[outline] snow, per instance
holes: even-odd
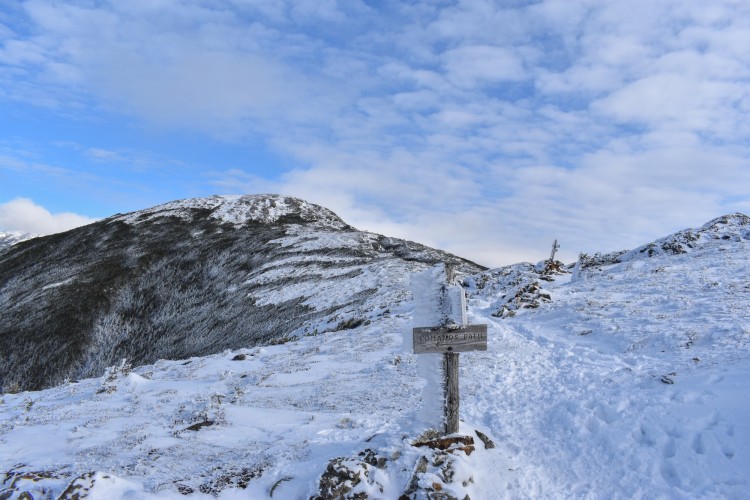
[[[282,218],[290,215],[297,216],[306,221],[314,221],[323,226],[340,229],[347,226],[336,214],[324,208],[293,197],[277,195],[216,195],[208,197],[180,200],[167,203],[147,209],[122,215],[116,218],[129,224],[133,224],[154,218],[175,217],[187,220],[192,220],[194,210],[206,210],[210,212],[210,217],[229,224],[238,225],[246,224],[251,222],[267,224],[277,222]]]
[[[0,251],[17,243],[31,239],[37,237],[37,235],[30,234],[16,231],[0,231]]]
[[[411,275],[410,285],[412,296],[412,322],[414,327],[436,326],[442,324],[442,288],[447,280],[444,266],[439,265]],[[417,374],[424,382],[422,393],[422,405],[416,417],[424,428],[439,428],[443,411],[443,399],[440,390],[443,384],[442,369],[442,354],[423,354],[416,357]],[[404,344],[407,352],[413,352],[412,330],[408,326],[405,330]]]
[[[43,286],[42,289],[45,290],[58,287],[63,286],[70,284],[74,282],[74,278],[69,278],[62,281],[48,284]]]
[[[750,289],[748,225],[738,216],[678,234],[613,258],[611,262],[577,267],[576,274],[553,274],[541,289],[551,297],[528,309],[519,301],[512,317],[494,315],[528,280],[539,279],[538,266],[518,265],[469,278],[469,322],[489,324],[488,352],[461,353],[461,434],[472,435],[476,429],[489,436],[496,446],[487,450],[480,443],[471,455],[456,451],[453,463],[457,477],[472,477],[472,481],[452,483],[450,491],[476,499],[516,498],[746,498],[750,486]],[[435,267],[410,278],[416,301],[403,294],[404,283],[379,282],[377,266],[372,265],[339,290],[323,290],[310,303],[322,308],[327,294],[342,294],[377,285],[384,309],[356,328],[300,337],[285,344],[234,351],[182,361],[164,361],[130,370],[125,363],[103,376],[40,391],[0,396],[0,471],[6,474],[0,492],[15,481],[14,499],[23,491],[46,492],[53,499],[76,481],[90,492],[90,498],[184,498],[248,498],[308,498],[317,494],[318,480],[332,459],[344,456],[351,464],[365,448],[389,459],[385,468],[376,468],[353,489],[377,498],[398,498],[410,481],[421,451],[411,445],[436,416],[427,409],[436,402],[435,371],[424,373],[424,356],[405,351],[405,331],[434,319],[435,304],[418,290],[434,288],[442,278]],[[445,483],[445,478],[431,468],[418,477],[422,487]],[[289,240],[285,244],[318,244]]]

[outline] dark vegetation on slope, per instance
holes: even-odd
[[[316,237],[325,232],[358,232],[344,224],[333,228],[290,213],[271,223],[251,221],[236,226],[210,217],[212,209],[188,208],[189,217],[178,217],[166,212],[161,216],[144,216],[134,224],[115,217],[63,233],[18,243],[0,252],[0,388],[6,390],[37,390],[68,380],[100,375],[123,358],[135,365],[148,364],[160,359],[177,359],[210,354],[229,349],[268,344],[307,323],[368,298],[364,292],[349,298],[348,304],[331,304],[327,310],[315,310],[303,304],[304,298],[258,307],[248,295],[278,291],[291,283],[291,279],[276,279],[265,285],[247,281],[283,262],[298,251],[272,241],[302,227]],[[430,264],[448,260],[472,273],[482,269],[475,264],[417,244],[378,236],[374,245],[326,248],[306,252],[306,257],[324,256],[349,257],[355,265],[390,259],[409,260]],[[323,275],[318,267],[303,277],[303,282],[312,290],[323,283],[344,277]]]

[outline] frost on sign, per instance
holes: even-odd
[[[483,351],[487,351],[487,325],[482,324],[478,325],[469,325],[442,327],[423,327],[413,328],[413,346],[415,354],[428,353],[441,353]]]

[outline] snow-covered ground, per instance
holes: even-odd
[[[542,276],[529,265],[469,279],[469,321],[489,324],[489,351],[461,354],[461,432],[475,436],[476,452],[454,452],[450,475],[436,458],[411,445],[424,430],[422,404],[425,379],[419,376],[417,357],[404,344],[404,335],[412,326],[412,303],[406,299],[389,305],[388,312],[357,328],[307,336],[282,344],[135,368],[115,367],[105,376],[42,391],[2,395],[0,405],[0,497],[17,498],[26,490],[38,498],[55,498],[65,490],[87,492],[91,498],[198,498],[309,498],[319,493],[319,481],[333,459],[368,472],[349,494],[364,491],[372,498],[396,498],[409,488],[422,455],[433,461],[416,475],[418,497],[430,489],[473,498],[748,498],[750,487],[750,283],[750,226],[744,218],[731,218],[609,259],[614,262]],[[515,304],[512,315],[496,315],[522,289],[538,298]],[[489,436],[496,446],[488,449],[476,438],[475,429]]]

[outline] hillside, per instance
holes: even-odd
[[[0,252],[0,384],[5,389],[40,389],[66,381],[96,376],[125,357],[135,367],[162,359],[181,359],[276,342],[287,337],[346,329],[386,314],[388,307],[408,297],[402,282],[407,274],[442,261],[452,262],[465,272],[477,272],[481,267],[451,255],[418,244],[358,231],[327,209],[293,198],[270,195],[214,197],[179,201],[128,214],[116,216],[67,232],[20,242]]]
[[[20,498],[25,491],[41,498],[80,494],[101,498],[329,498],[336,492],[347,498],[469,498],[743,498],[750,489],[750,406],[746,394],[750,383],[750,270],[750,220],[736,213],[629,251],[583,257],[576,266],[519,264],[462,277],[469,296],[469,321],[489,325],[489,351],[461,354],[461,433],[474,437],[474,449],[462,448],[450,454],[413,446],[423,431],[425,382],[408,342],[413,313],[407,276],[381,282],[370,303],[379,304],[365,323],[356,324],[361,310],[350,308],[336,319],[353,328],[320,330],[279,345],[246,347],[180,361],[162,361],[132,369],[125,364],[113,366],[105,375],[41,391],[3,395],[0,404],[0,498]],[[345,284],[355,290],[389,266],[405,269],[387,259],[388,266],[372,266]],[[320,301],[328,297],[333,289],[321,289]]]
[[[492,375],[478,378],[463,393],[473,401],[463,415],[466,420],[486,425],[512,452],[516,473],[511,475],[520,496],[545,496],[611,498],[743,498],[750,484],[750,402],[747,398],[750,374],[750,218],[740,213],[714,219],[700,228],[681,231],[630,251],[584,256],[569,274],[550,274],[526,273],[525,283],[539,285],[538,295],[549,295],[549,301],[524,296],[514,316],[499,320],[494,316],[514,295],[492,287],[473,288],[473,321],[491,321],[496,327],[496,352],[476,355],[477,368]],[[502,282],[504,271],[487,273]],[[514,293],[518,284],[506,288]]]
[[[17,243],[33,238],[35,236],[28,234],[24,233],[15,231],[0,231],[0,252],[9,247]]]

